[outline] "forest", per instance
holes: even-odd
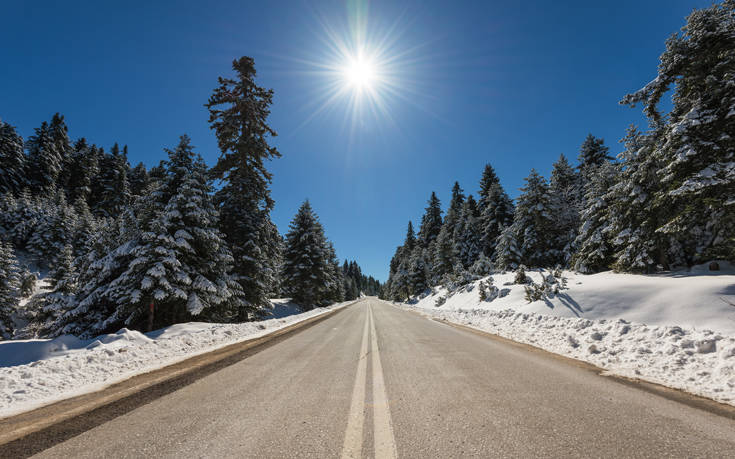
[[[267,123],[274,91],[257,86],[254,61],[247,56],[233,61],[234,77],[222,77],[206,104],[220,152],[216,164],[209,168],[185,134],[165,152],[167,159],[148,169],[143,163],[130,167],[127,147],[115,144],[107,151],[82,137],[72,141],[63,116],[57,113],[24,140],[8,122],[0,121],[0,338],[53,337],[70,333],[84,338],[115,331],[123,327],[146,331],[185,321],[242,322],[267,317],[271,298],[290,297],[305,310],[377,293],[382,286],[376,279],[364,275],[356,261],[341,262],[309,202],[303,203],[284,238],[269,216],[275,203],[270,194],[271,175],[265,163],[281,155],[268,141],[277,134]]]
[[[641,89],[623,97],[620,104],[632,107],[641,105],[649,124],[644,131],[631,125],[622,140],[623,151],[614,158],[604,140],[589,134],[580,146],[576,167],[562,154],[554,164],[548,180],[532,168],[518,197],[513,203],[490,163],[482,171],[477,198],[465,195],[459,183],[455,183],[445,215],[436,194],[432,192],[417,232],[409,220],[404,243],[398,247],[390,263],[390,275],[382,293],[385,298],[404,301],[436,285],[462,285],[495,272],[525,268],[563,268],[589,273],[611,270],[634,273],[652,273],[674,270],[716,260],[735,261],[735,41],[731,1],[694,11],[687,19],[686,27],[668,39],[654,79]],[[671,110],[664,112],[662,106],[668,106],[664,98],[671,97]],[[718,266],[714,261],[709,268],[716,270]]]

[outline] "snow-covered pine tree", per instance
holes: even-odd
[[[144,194],[148,187],[151,181],[147,170],[144,164],[141,162],[127,172],[131,196],[140,196]]]
[[[284,287],[296,303],[306,309],[310,309],[327,304],[330,299],[331,256],[324,230],[307,199],[300,207],[289,226],[289,230],[286,236],[286,245],[284,253],[283,274]]]
[[[443,276],[448,273],[452,272],[453,268],[457,262],[457,258],[455,250],[454,235],[453,227],[444,223],[435,242],[432,260],[431,269],[430,285],[434,285],[438,284]]]
[[[595,169],[601,165],[614,159],[609,153],[609,149],[604,143],[604,139],[595,137],[589,133],[580,147],[578,161],[579,177],[583,188],[590,179]]]
[[[666,49],[660,57],[657,77],[642,89],[625,97],[621,103],[631,105],[642,103],[651,123],[659,155],[664,166],[660,174],[662,188],[653,199],[666,211],[657,232],[666,235],[671,246],[664,266],[691,265],[713,258],[735,259],[735,144],[735,87],[733,83],[735,63],[735,0],[725,0],[710,7],[693,11],[687,18],[687,22],[681,33],[671,36],[666,43]],[[660,113],[658,105],[662,97],[673,87],[673,107],[667,115]]]
[[[503,229],[512,224],[514,211],[513,202],[502,187],[498,178],[494,170],[490,164],[486,164],[480,183],[478,206],[480,217],[481,237],[483,252],[489,258],[493,258],[498,239]]]
[[[99,168],[100,172],[97,185],[98,191],[94,197],[94,203],[91,207],[98,216],[111,217],[119,214],[124,207],[130,203],[130,194],[127,173],[129,166],[127,158],[127,149],[126,145],[121,152],[121,150],[116,142],[112,148],[110,154],[105,154],[101,151],[101,158]]]
[[[257,86],[255,82],[256,73],[253,58],[242,57],[232,62],[236,78],[219,78],[219,84],[205,105],[210,111],[209,125],[215,132],[221,154],[212,171],[213,177],[225,182],[215,197],[221,214],[220,227],[230,245],[234,260],[234,270],[250,304],[256,307],[269,306],[268,294],[273,288],[274,279],[270,264],[269,256],[280,249],[280,240],[272,230],[270,212],[274,203],[271,197],[269,187],[272,178],[265,166],[265,161],[281,156],[276,148],[268,144],[269,137],[275,137],[276,133],[267,123],[274,91]]]
[[[493,260],[496,267],[502,270],[514,270],[522,263],[522,254],[519,245],[520,239],[518,235],[521,234],[522,230],[519,225],[514,223],[504,228],[498,238]]]
[[[574,244],[579,226],[579,211],[582,203],[578,175],[562,153],[553,167],[549,184],[550,202],[555,221],[553,235],[554,239],[552,242],[556,255],[555,263],[567,267],[575,251]]]
[[[47,336],[61,316],[74,307],[74,294],[77,289],[77,274],[74,267],[73,248],[69,245],[65,245],[62,251],[56,258],[55,264],[48,277],[52,291],[42,293],[33,297],[26,305],[26,309],[30,322],[21,332],[23,337],[32,337]]]
[[[62,167],[62,161],[61,154],[57,151],[49,124],[44,121],[39,128],[35,129],[34,135],[30,136],[26,143],[26,148],[28,152],[28,157],[26,163],[26,175],[29,179],[31,192],[34,196],[42,194],[55,185]]]
[[[11,243],[0,240],[0,339],[9,339],[13,336],[14,330],[14,326],[13,315],[18,307],[20,282],[18,265],[13,251],[13,247]]]
[[[557,256],[552,243],[555,224],[551,205],[547,181],[533,168],[525,180],[527,184],[521,189],[522,193],[519,197],[515,208],[514,221],[510,228],[514,231],[515,244],[521,255],[521,261],[524,265],[532,267],[545,267],[552,266]]]
[[[24,153],[24,145],[22,137],[18,134],[13,126],[0,120],[0,194],[7,193],[18,194],[23,188],[27,186],[26,173],[26,157]]]
[[[611,234],[612,230],[611,204],[613,200],[610,189],[614,187],[619,179],[620,166],[611,162],[606,162],[596,168],[592,169],[584,188],[586,206],[580,217],[581,224],[575,244],[577,250],[571,262],[575,270],[585,273],[598,272],[609,268],[611,263],[613,254],[612,239],[615,235]]]
[[[598,218],[605,218],[608,226],[607,234],[611,239],[615,251],[613,267],[618,271],[647,273],[655,270],[656,265],[664,261],[667,250],[663,234],[655,232],[661,219],[661,213],[666,211],[658,206],[654,198],[660,187],[658,172],[661,168],[661,161],[655,150],[654,137],[642,135],[635,127],[631,126],[623,140],[626,149],[619,155],[621,166],[619,177],[603,198],[609,209],[593,209],[604,214]]]
[[[89,204],[92,191],[93,180],[99,173],[98,154],[94,146],[89,146],[83,137],[74,143],[66,172],[68,176],[68,197],[70,202],[76,202],[79,198],[84,199]]]
[[[453,237],[456,233],[458,224],[462,213],[462,208],[466,198],[458,182],[455,182],[452,189],[452,193],[450,203],[441,228],[447,227]]]
[[[429,277],[430,267],[428,261],[428,249],[416,246],[410,256],[408,266],[408,289],[411,296],[417,295],[421,293],[429,287],[428,279]]]
[[[187,320],[200,315],[220,321],[248,320],[254,312],[253,308],[242,300],[242,292],[238,283],[233,281],[229,273],[232,257],[217,227],[218,214],[209,194],[211,189],[206,166],[201,158],[195,155],[188,136],[184,135],[175,150],[168,150],[167,179],[157,197],[164,209],[149,222],[143,222],[143,232],[137,245],[132,251],[133,260],[126,271],[114,283],[114,298],[118,308],[108,322],[143,328],[145,322],[150,322],[149,312],[151,301],[154,305],[153,326],[158,327]]]
[[[435,193],[433,191],[428,201],[428,205],[425,209],[425,213],[423,216],[417,239],[420,246],[427,249],[431,243],[435,241],[438,236],[442,226],[442,214],[440,202]]]
[[[470,269],[477,260],[482,252],[482,233],[480,217],[474,197],[469,195],[463,205],[461,211],[460,216],[455,233],[455,252],[457,257],[457,261],[466,269]]]

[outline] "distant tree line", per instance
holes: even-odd
[[[256,86],[254,60],[245,56],[233,62],[234,78],[221,78],[206,105],[210,114],[209,122],[217,137],[220,154],[215,166],[208,168],[185,134],[172,149],[166,149],[167,159],[149,170],[141,163],[131,168],[127,147],[115,144],[108,152],[82,138],[71,142],[63,115],[57,114],[43,124],[25,141],[10,124],[0,121],[0,338],[52,336],[69,333],[89,337],[126,327],[146,330],[192,319],[221,322],[249,321],[267,314],[271,297],[290,295],[307,309],[377,291],[380,286],[362,276],[356,262],[341,267],[308,202],[300,209],[285,240],[269,217],[274,204],[270,194],[271,175],[264,164],[281,154],[267,142],[277,133],[267,125],[273,91]],[[48,288],[39,290],[35,269],[47,272]],[[299,232],[308,232],[314,237],[306,242]]]
[[[388,280],[382,295],[400,301],[436,285],[470,281],[498,270],[510,270],[519,267],[565,267],[588,273],[612,269],[623,272],[648,273],[690,266],[714,259],[735,261],[735,0],[726,0],[711,7],[693,11],[681,33],[671,36],[661,57],[657,77],[639,91],[626,95],[620,103],[631,107],[641,103],[650,124],[644,133],[632,125],[623,139],[624,150],[614,159],[602,139],[589,135],[581,145],[576,168],[562,154],[554,164],[548,180],[532,169],[515,203],[508,197],[491,165],[484,166],[477,199],[466,195],[456,182],[445,216],[435,193],[431,194],[417,234],[409,221],[404,243],[398,247],[391,261]],[[674,107],[667,113],[660,112],[660,99],[670,93]]]

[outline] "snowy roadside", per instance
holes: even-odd
[[[187,323],[179,324],[145,334],[135,331],[123,329],[114,334],[100,336],[90,340],[84,340],[68,335],[51,340],[44,339],[5,341],[0,341],[0,418],[31,410],[50,403],[98,390],[136,375],[152,371],[200,354],[206,353],[239,342],[256,338],[305,320],[346,306],[354,302],[347,302],[296,314],[295,305],[282,300],[275,300],[274,318],[262,321],[237,324]]]
[[[513,273],[492,276],[503,295],[489,301],[479,301],[478,281],[451,295],[441,288],[411,304],[393,303],[402,308],[417,311],[428,316],[471,327],[555,353],[590,363],[612,374],[648,381],[709,398],[735,406],[735,329],[732,319],[735,313],[727,303],[732,300],[735,276],[728,274],[716,276],[680,275],[669,277],[605,273],[587,276],[568,272],[569,288],[544,300],[528,303],[524,298],[524,286],[510,283]],[[527,273],[537,281],[541,278],[539,272]]]
[[[489,332],[516,341],[532,345],[554,353],[591,363],[613,374],[648,381],[709,398],[735,406],[735,337],[720,334],[707,330],[683,329],[677,326],[651,326],[628,322],[622,319],[612,320],[595,320],[562,317],[513,311],[465,310],[435,311],[398,304],[403,308],[417,310],[429,316]]]

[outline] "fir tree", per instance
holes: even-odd
[[[551,266],[559,256],[558,252],[553,246],[553,230],[555,223],[553,219],[547,181],[533,169],[526,179],[526,185],[521,189],[522,193],[519,197],[514,216],[514,221],[512,226],[515,245],[520,251],[522,263],[528,266],[537,267]],[[505,266],[511,266],[504,263]]]
[[[83,199],[89,204],[91,197],[94,178],[99,174],[98,154],[95,146],[89,146],[84,138],[81,138],[73,145],[71,157],[69,161],[67,170],[68,178],[68,197],[71,203],[79,199]]]
[[[287,290],[291,295],[294,301],[306,309],[310,309],[327,304],[331,299],[330,284],[332,280],[332,254],[322,226],[307,199],[301,206],[289,226],[289,231],[286,236],[286,245],[284,253],[283,277]]]
[[[273,137],[277,134],[267,123],[273,96],[273,91],[258,86],[255,82],[256,73],[253,58],[243,57],[233,62],[236,78],[219,78],[219,84],[206,104],[210,114],[210,126],[215,132],[221,154],[212,171],[213,178],[223,180],[224,184],[215,197],[221,214],[220,226],[232,250],[234,261],[234,270],[250,304],[256,307],[269,306],[268,293],[273,289],[274,275],[271,265],[271,256],[279,251],[281,241],[270,220],[270,212],[273,206],[269,188],[271,177],[265,166],[265,161],[280,156],[276,148],[268,144],[269,137]]]
[[[0,338],[5,339],[9,339],[13,336],[14,330],[14,326],[13,315],[18,307],[20,282],[18,264],[13,252],[13,248],[11,244],[0,240]]]
[[[631,126],[624,140],[625,149],[619,157],[623,166],[618,179],[604,198],[610,209],[594,209],[593,213],[603,213],[597,218],[603,218],[608,222],[609,234],[615,251],[613,267],[619,271],[648,273],[653,271],[658,263],[665,263],[667,247],[661,233],[656,232],[665,209],[661,209],[653,199],[660,189],[658,172],[661,168],[661,162],[655,148],[654,139],[650,136],[644,136],[635,128]],[[597,193],[605,193],[602,189]]]
[[[62,167],[62,161],[61,154],[57,150],[51,130],[47,122],[43,122],[41,126],[35,129],[35,134],[28,138],[26,145],[28,152],[28,159],[26,163],[27,170],[26,174],[29,179],[32,192],[35,195],[41,194],[55,185]]]
[[[14,127],[0,120],[0,194],[7,193],[17,194],[27,185],[26,174],[26,158],[24,152],[24,146],[22,137],[17,134]]]
[[[486,164],[480,183],[478,206],[480,217],[480,225],[482,249],[485,255],[490,258],[494,257],[495,248],[499,237],[504,228],[511,225],[513,218],[514,207],[512,201],[502,187],[494,170],[490,164]]]
[[[578,169],[584,186],[595,169],[606,162],[612,161],[613,157],[609,153],[609,148],[604,143],[604,139],[594,137],[592,134],[588,134],[584,141],[580,147],[580,151],[578,159],[579,164]]]
[[[458,261],[465,269],[469,269],[477,260],[482,252],[482,243],[481,239],[482,235],[480,218],[475,200],[471,194],[464,203],[462,207],[460,216],[455,233],[455,251]]]
[[[667,260],[660,260],[664,266],[691,265],[713,258],[735,259],[735,127],[735,86],[732,82],[735,63],[735,0],[726,0],[708,8],[696,10],[689,15],[681,33],[671,36],[666,43],[666,49],[660,57],[657,77],[642,89],[625,97],[621,103],[631,105],[642,103],[652,126],[657,152],[663,166],[659,174],[662,188],[653,198],[655,206],[666,210],[656,231],[667,236],[666,246],[658,249],[667,251]],[[673,107],[666,116],[659,111],[659,100],[673,87]]]
[[[442,226],[442,214],[440,202],[435,193],[432,192],[422,220],[418,236],[418,241],[422,248],[428,248],[431,243],[435,241],[438,236]]]
[[[581,215],[581,226],[575,244],[578,248],[571,262],[575,270],[586,273],[602,271],[609,268],[613,252],[610,215],[611,194],[609,190],[614,187],[618,179],[619,167],[612,163],[606,163],[594,170],[584,188],[587,205]]]
[[[558,255],[553,264],[568,265],[575,250],[574,244],[579,226],[579,213],[581,205],[581,197],[578,176],[563,154],[558,161],[554,163],[549,184],[550,204],[556,223],[553,229],[553,247]]]

